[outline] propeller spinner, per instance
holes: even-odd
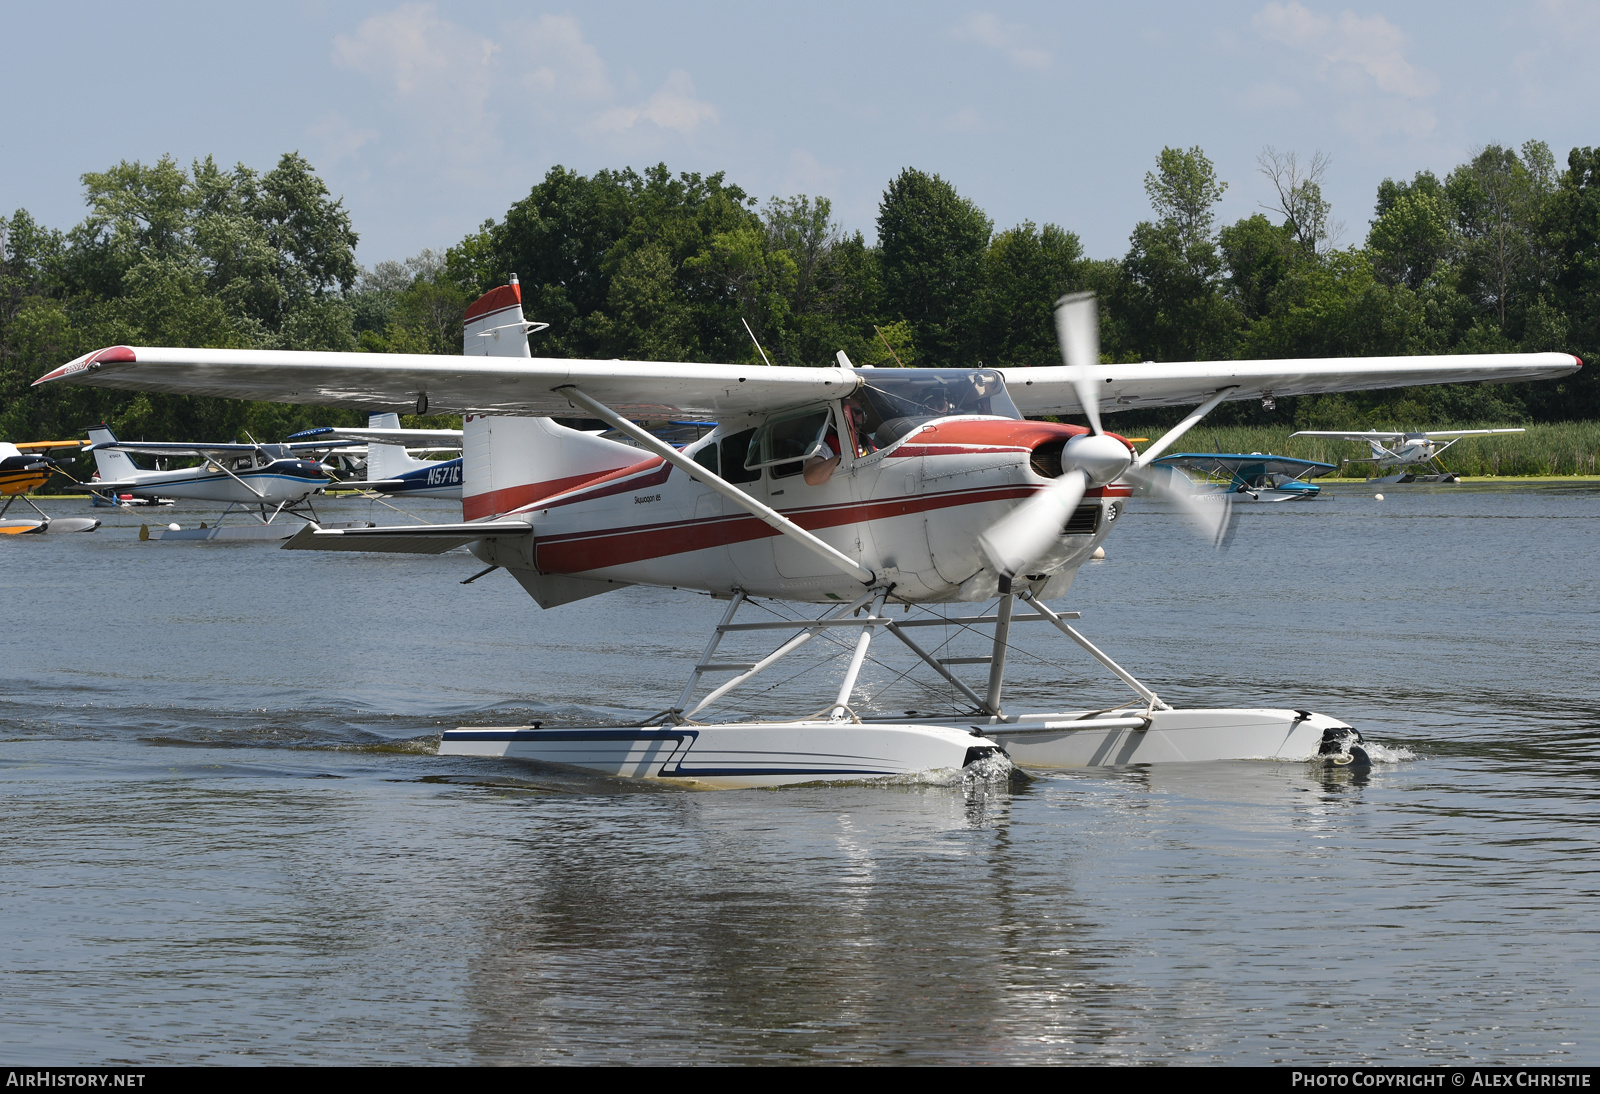
[[[1231,499],[1201,501],[1192,493],[1173,487],[1167,477],[1151,475],[1147,459],[1136,460],[1126,443],[1105,434],[1100,420],[1098,393],[1093,374],[1099,365],[1098,309],[1094,294],[1083,291],[1060,298],[1055,313],[1058,338],[1064,364],[1072,371],[1072,383],[1092,433],[1072,438],[1062,450],[1062,474],[979,536],[979,547],[1006,587],[1015,576],[1046,555],[1088,490],[1125,477],[1138,482],[1152,495],[1173,503],[1213,546],[1224,546],[1232,526]],[[1192,421],[1171,431],[1148,450],[1149,460],[1160,454]]]

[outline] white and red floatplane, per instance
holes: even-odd
[[[517,757],[694,786],[739,787],[896,776],[962,766],[1001,751],[1022,766],[1067,767],[1257,758],[1365,763],[1358,732],[1335,717],[1289,709],[1173,709],[1072,625],[1077,614],[1051,609],[1114,525],[1136,484],[1177,504],[1213,544],[1228,535],[1230,507],[1170,487],[1149,465],[1221,401],[1449,382],[1532,380],[1568,375],[1582,363],[1559,353],[1101,366],[1094,298],[1065,297],[1056,310],[1064,366],[1021,369],[855,369],[841,352],[837,367],[820,368],[531,358],[516,279],[468,310],[465,357],[114,347],[78,358],[37,381],[335,406],[464,414],[462,521],[458,524],[338,529],[307,525],[286,549],[438,553],[465,545],[492,570],[503,568],[546,610],[636,583],[696,590],[727,600],[727,607],[674,704],[636,726],[464,727],[444,734],[440,754]],[[1059,630],[1133,690],[1135,700],[1112,710],[1017,711],[1003,703],[1004,666],[1014,627],[1026,622]],[[710,705],[819,635],[854,634],[849,663],[829,706],[786,722],[710,722]],[[907,647],[966,701],[958,716],[876,718],[850,706],[870,643],[885,633]],[[1142,453],[1101,427],[1099,409],[1194,405],[1196,410]],[[989,627],[991,651],[983,657],[942,658],[917,639],[919,626]],[[827,606],[814,619],[740,621],[739,609],[760,597]],[[726,635],[772,630],[780,644],[752,662],[717,659]],[[713,418],[716,429],[679,450],[639,421]],[[558,424],[557,415],[599,419],[632,444]],[[938,605],[987,603],[971,615],[889,614]],[[951,666],[976,662],[988,668],[981,687],[962,682]],[[1088,428],[1024,417],[1084,414]]]

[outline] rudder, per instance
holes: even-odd
[[[108,482],[129,480],[138,477],[142,472],[125,452],[96,448],[94,452],[96,467],[101,479]],[[97,445],[114,443],[118,440],[107,424],[102,423],[87,430],[91,442]]]

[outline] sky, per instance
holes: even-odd
[[[665,162],[673,171],[718,172],[761,199],[802,193],[828,197],[843,228],[871,237],[883,187],[905,166],[939,173],[1005,228],[1029,219],[1077,232],[1092,257],[1120,257],[1134,224],[1151,216],[1142,182],[1163,146],[1202,147],[1228,186],[1218,217],[1226,224],[1271,203],[1271,185],[1256,168],[1263,149],[1330,157],[1324,190],[1347,245],[1363,242],[1378,182],[1428,169],[1443,174],[1486,144],[1546,140],[1561,164],[1572,146],[1600,144],[1600,2],[1341,4],[1307,2],[1105,3],[628,3],[594,0],[577,7],[481,0],[469,4],[290,0],[260,5],[70,2],[0,7],[0,212],[20,208],[63,230],[84,217],[82,175],[127,160],[214,158],[266,170],[286,151],[302,152],[352,213],[364,265],[449,246],[526,194],[554,164],[584,172]]]

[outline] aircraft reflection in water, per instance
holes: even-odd
[[[1140,486],[1178,508],[1208,543],[1223,541],[1232,516],[1229,499],[1198,499],[1151,465],[1221,401],[1433,383],[1567,376],[1582,364],[1567,354],[1513,354],[1101,366],[1093,297],[1066,297],[1055,312],[1064,366],[1022,369],[887,370],[797,367],[531,359],[515,280],[468,309],[464,358],[421,355],[114,347],[78,358],[37,381],[364,408],[464,414],[462,523],[334,530],[308,524],[285,545],[290,549],[437,553],[468,545],[490,570],[504,569],[545,609],[638,583],[703,591],[728,603],[675,703],[636,726],[474,727],[444,733],[441,754],[511,756],[705,787],[751,786],[894,775],[983,763],[1002,750],[1018,763],[1045,767],[1255,758],[1365,762],[1356,731],[1335,717],[1288,709],[1175,710],[1070,624],[1078,615],[1053,609]],[[1004,672],[1015,624],[1053,626],[1129,687],[1138,698],[1111,710],[1018,711],[1004,703]],[[837,690],[824,710],[779,723],[706,722],[707,707],[817,638],[849,653]],[[872,640],[885,633],[905,646],[957,696],[944,716],[878,716],[854,692]],[[1100,424],[1100,406],[1198,406],[1142,454]],[[943,657],[925,627],[993,629],[988,656]],[[814,619],[736,621],[741,607],[760,596],[827,606]],[[679,451],[635,420],[715,419],[716,429]],[[723,660],[723,639],[783,632],[775,649],[752,660]],[[554,415],[596,418],[633,441],[631,446],[557,424]],[[890,615],[887,610],[994,600],[973,615]],[[1088,427],[1023,418],[1082,413]],[[975,687],[954,671],[974,662],[988,677]]]

